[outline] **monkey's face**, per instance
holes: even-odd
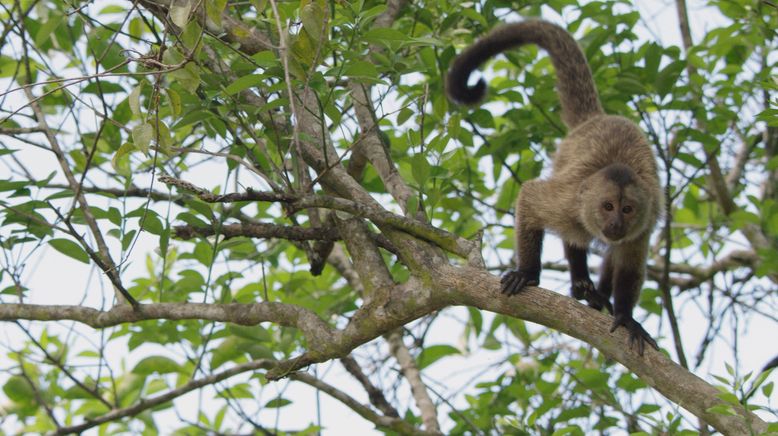
[[[632,240],[640,234],[645,226],[646,206],[646,192],[633,179],[625,183],[620,183],[602,175],[596,174],[582,185],[581,193],[582,209],[582,221],[587,230],[594,236],[609,244],[616,244]]]

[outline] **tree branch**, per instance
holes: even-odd
[[[384,209],[372,201],[368,204],[353,201],[343,198],[320,195],[310,195],[301,197],[285,193],[277,193],[248,190],[244,193],[234,193],[219,195],[214,194],[189,182],[166,175],[161,175],[158,179],[163,183],[170,185],[195,194],[205,202],[265,201],[272,201],[288,203],[288,213],[292,214],[300,210],[310,208],[323,208],[344,211],[361,218],[366,218],[378,225],[390,226],[414,236],[436,244],[443,249],[467,259],[480,248],[478,244],[420,221],[394,214]]]
[[[12,128],[8,127],[9,128],[0,128],[0,134],[5,135],[16,135],[34,133],[45,133],[45,130],[39,127],[16,128]]]
[[[611,317],[596,311],[570,298],[536,287],[531,287],[512,297],[505,297],[499,293],[499,279],[482,271],[470,268],[456,268],[446,265],[436,266],[435,277],[439,279],[436,286],[448,294],[451,304],[471,306],[537,323],[582,340],[597,348],[606,357],[622,364],[674,403],[679,405],[714,427],[723,434],[751,434],[752,430],[758,433],[766,431],[768,425],[754,414],[720,399],[718,390],[668,358],[663,352],[647,349],[642,357],[627,346],[629,338],[625,328],[610,332]],[[718,405],[731,409],[732,415],[709,412],[710,408]]]
[[[203,319],[249,325],[267,321],[300,328],[303,332],[311,349],[300,357],[277,363],[266,375],[270,380],[290,373],[309,364],[346,356],[355,348],[420,317],[450,305],[466,305],[530,321],[552,328],[593,345],[607,357],[621,363],[673,402],[682,406],[724,434],[749,434],[751,430],[762,433],[767,427],[766,423],[753,414],[719,399],[717,389],[679,366],[662,353],[649,348],[642,357],[628,347],[629,339],[625,328],[610,332],[611,317],[588,308],[572,299],[541,288],[531,287],[516,296],[506,297],[500,293],[499,279],[479,269],[452,266],[431,260],[427,266],[430,277],[422,282],[413,277],[390,292],[392,299],[378,310],[360,313],[343,331],[335,332],[312,312],[295,306],[277,303],[229,304],[165,303],[139,306],[135,311],[125,305],[106,311],[77,306],[45,306],[14,304],[0,304],[0,320],[73,320],[98,328],[150,319]],[[718,404],[732,409],[733,415],[718,414],[707,411]]]
[[[307,373],[291,373],[290,378],[307,384],[327,394],[342,403],[367,420],[374,423],[379,426],[391,429],[401,434],[440,434],[435,432],[424,432],[413,426],[406,421],[397,417],[385,416],[380,416],[368,407],[362,404],[355,399],[339,389],[316,378]]]
[[[399,417],[400,416],[397,410],[389,403],[381,390],[376,387],[364,373],[356,360],[350,356],[347,356],[340,359],[341,362],[344,367],[363,387],[367,393],[369,400],[375,407],[383,412],[386,416],[395,417]]]
[[[37,321],[54,321],[67,320],[79,322],[95,328],[105,328],[123,324],[155,319],[178,320],[194,319],[227,322],[243,325],[254,325],[264,322],[273,322],[281,325],[300,329],[313,350],[318,350],[329,341],[333,341],[334,330],[313,312],[295,305],[271,302],[263,302],[251,304],[159,303],[151,304],[140,304],[134,309],[128,306],[118,306],[106,311],[82,306],[15,304],[0,304],[0,321],[28,320]]]
[[[233,376],[246,372],[264,368],[266,369],[274,365],[274,361],[265,359],[261,359],[237,365],[227,370],[208,376],[198,379],[193,380],[180,387],[159,395],[146,399],[141,399],[135,404],[131,406],[119,409],[115,409],[107,413],[94,418],[87,418],[85,423],[72,426],[59,428],[55,433],[63,435],[66,434],[79,433],[102,424],[130,416],[134,416],[144,411],[166,403],[197,389],[220,382]]]
[[[437,409],[430,397],[426,386],[421,379],[421,374],[416,364],[415,360],[411,355],[409,349],[404,345],[401,329],[397,329],[388,334],[387,340],[389,344],[391,353],[397,360],[400,365],[402,373],[409,383],[416,404],[420,410],[425,429],[431,432],[440,433],[440,429],[437,414]]]
[[[297,226],[286,226],[267,223],[237,223],[235,224],[224,224],[218,228],[218,233],[226,239],[237,237],[246,237],[268,239],[273,238],[284,239],[290,241],[306,241],[310,240],[327,241],[336,241],[341,239],[338,228],[309,228]],[[175,226],[174,231],[176,237],[184,240],[188,240],[198,236],[211,236],[215,234],[217,229],[210,227],[198,227],[187,225],[183,226]]]

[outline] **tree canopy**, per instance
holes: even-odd
[[[741,346],[771,340],[778,323],[778,145],[777,6],[765,0],[715,0],[689,6],[682,0],[660,6],[620,1],[427,2],[228,0],[0,0],[0,318],[3,322],[0,427],[6,433],[272,434],[321,432],[338,428],[321,404],[339,403],[345,418],[390,434],[609,434],[616,431],[644,434],[760,434],[778,431],[770,370],[759,371],[778,348]],[[445,96],[445,72],[456,54],[498,23],[542,16],[569,29],[587,56],[606,112],[630,117],[643,128],[658,157],[666,212],[652,239],[647,278],[636,313],[663,349],[638,356],[623,328],[610,333],[610,318],[568,297],[567,266],[553,237],[548,235],[541,284],[510,298],[499,293],[499,275],[513,266],[512,204],[523,182],[546,174],[555,145],[565,135],[552,65],[544,52],[531,45],[492,59],[482,73],[489,85],[487,100],[475,107],[456,106]],[[313,388],[307,402],[285,390],[294,384]]]

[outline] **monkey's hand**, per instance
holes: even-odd
[[[539,284],[539,271],[535,272],[517,270],[513,270],[506,273],[501,279],[502,293],[510,296],[518,294],[525,286],[535,286]]]
[[[614,313],[613,307],[610,301],[609,297],[595,289],[590,292],[586,292],[585,298],[589,306],[593,308],[598,311],[600,311],[604,308],[606,308],[610,314]]]
[[[575,299],[580,300],[585,300],[589,301],[589,294],[596,292],[595,287],[593,283],[590,278],[586,277],[587,278],[577,279],[572,282],[571,290],[571,294]]]
[[[629,331],[630,351],[636,343],[637,344],[639,356],[643,356],[646,342],[655,349],[660,350],[656,342],[632,316],[627,314],[617,314],[611,327],[610,332],[615,331],[619,326],[623,326]]]

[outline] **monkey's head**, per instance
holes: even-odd
[[[583,181],[579,192],[581,201],[580,218],[588,232],[599,239],[609,244],[616,244],[633,240],[645,230],[649,224],[652,213],[652,206],[650,193],[632,169],[624,164],[611,164],[593,174]]]

